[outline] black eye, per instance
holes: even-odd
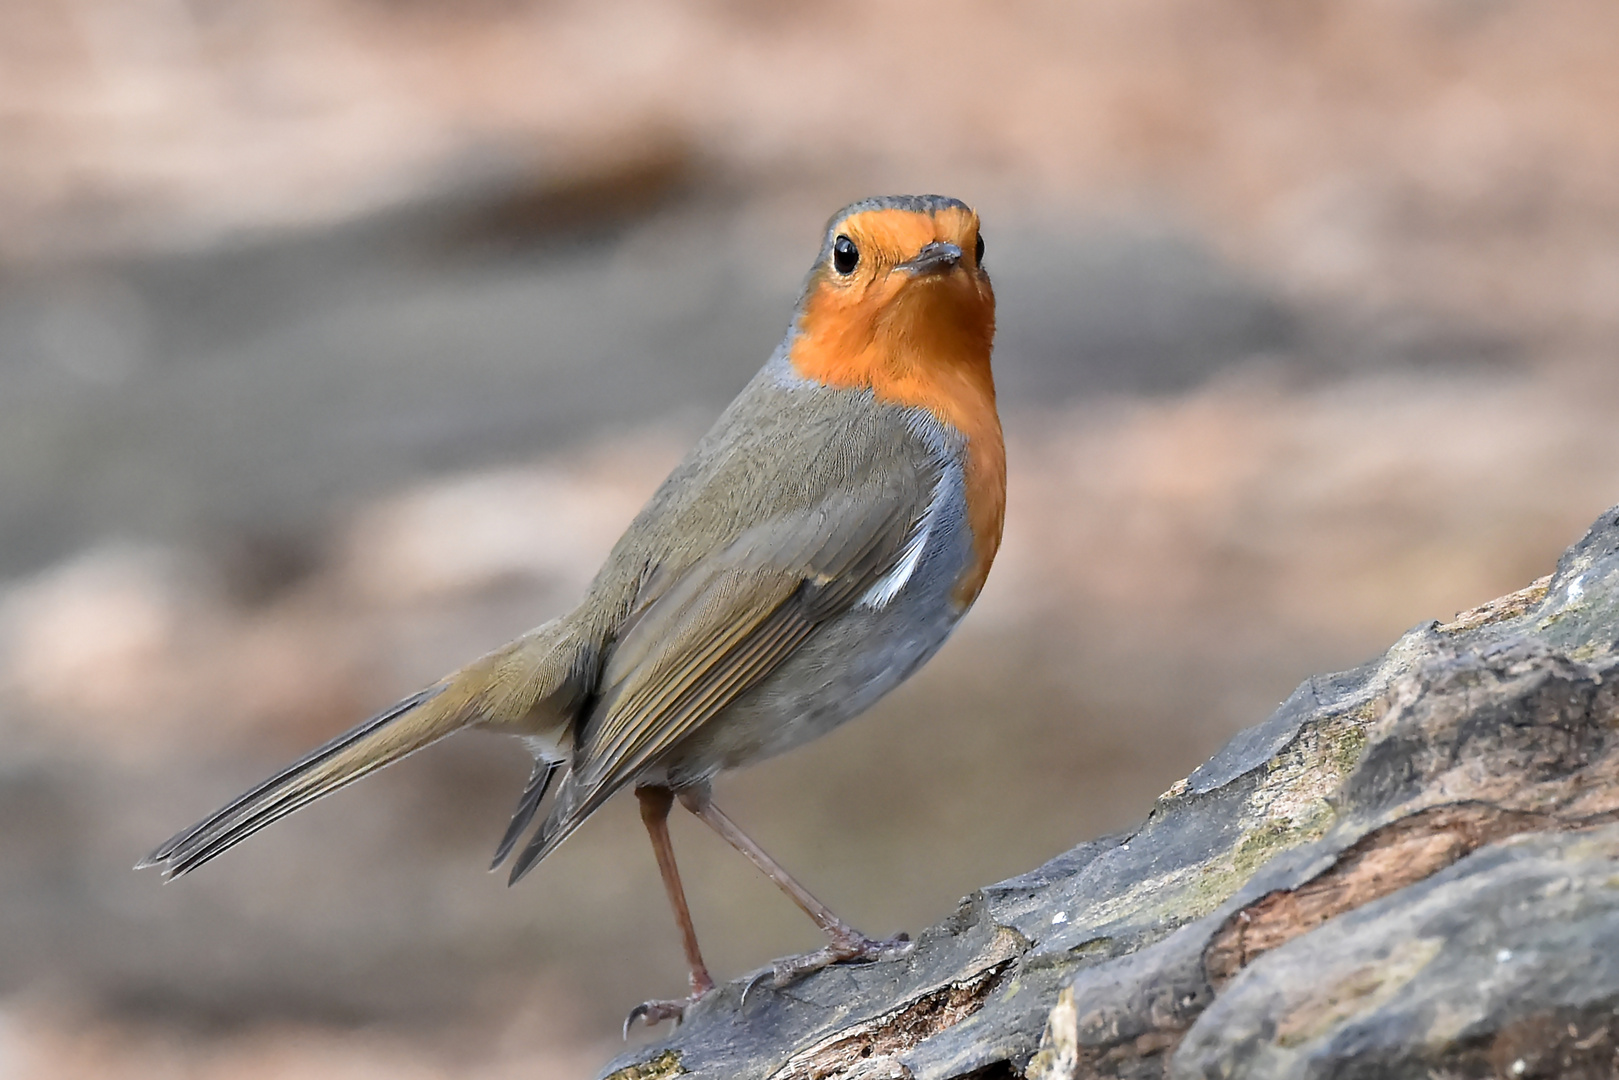
[[[845,235],[837,235],[833,245],[833,266],[838,273],[846,275],[852,272],[859,262],[859,251],[851,239]]]
[[[981,266],[985,252],[985,242],[981,233],[979,233],[976,239],[975,248],[975,263]]]

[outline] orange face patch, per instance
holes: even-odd
[[[879,401],[924,409],[967,437],[966,492],[976,558],[957,584],[957,600],[965,606],[977,597],[999,545],[1004,518],[1005,456],[990,364],[994,330],[994,296],[988,278],[975,259],[979,222],[973,211],[949,206],[934,213],[878,208],[852,214],[837,225],[837,233],[851,239],[860,255],[851,272],[841,274],[830,262],[812,278],[801,306],[789,359],[799,374],[832,387],[871,389]],[[902,267],[932,242],[954,243],[964,254],[955,266],[921,274]]]

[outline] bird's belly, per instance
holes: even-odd
[[[677,786],[786,751],[826,733],[865,710],[929,659],[944,642],[965,610],[954,597],[956,582],[972,557],[970,534],[953,514],[941,522],[903,584],[881,604],[861,603],[823,625],[781,666],[676,747],[660,764],[664,779]]]

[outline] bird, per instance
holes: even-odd
[[[520,880],[621,788],[634,788],[690,970],[687,996],[637,1005],[624,1023],[679,1021],[715,984],[700,952],[666,823],[677,801],[770,877],[827,935],[822,949],[772,962],[767,974],[779,988],[833,964],[884,960],[910,949],[907,938],[868,939],[820,902],[719,809],[711,793],[717,775],[800,746],[863,712],[933,656],[979,595],[1000,545],[1005,512],[1006,456],[991,367],[996,309],[977,212],[957,198],[922,195],[873,197],[852,203],[831,216],[784,336],[766,362],[649,499],[612,549],[578,606],[463,667],[324,744],[159,846],[136,869],[157,867],[168,880],[187,874],[279,819],[457,731],[479,729],[517,736],[535,760],[490,869],[512,857],[509,882]],[[530,833],[550,790],[550,808]]]

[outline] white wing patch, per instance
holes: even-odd
[[[927,510],[908,539],[894,568],[873,584],[859,600],[858,606],[880,609],[886,607],[905,586],[919,564],[934,526],[943,486],[942,477],[936,488]]]

